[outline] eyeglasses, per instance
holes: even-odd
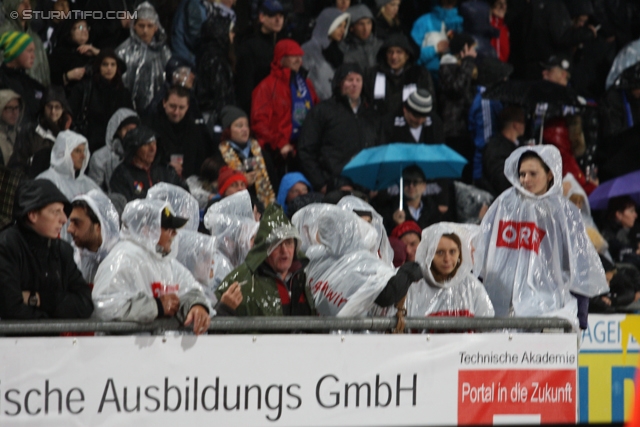
[[[5,111],[13,113],[18,112],[20,108],[20,106],[5,106],[4,108],[4,112]]]
[[[405,179],[403,184],[406,188],[407,187],[412,185],[415,186],[425,183],[425,181],[424,180],[416,179]]]

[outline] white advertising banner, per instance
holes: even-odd
[[[576,421],[576,398],[577,338],[575,334],[475,334],[406,335],[263,335],[80,337],[0,339],[0,426],[178,426],[199,424],[227,426],[351,426],[491,424]]]

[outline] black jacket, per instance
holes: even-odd
[[[188,187],[184,181],[182,181],[171,166],[161,166],[157,164],[152,165],[148,172],[135,166],[130,162],[123,162],[115,169],[111,178],[110,185],[111,192],[122,194],[127,200],[127,202],[137,199],[145,198],[150,187],[160,182],[164,182],[182,187],[187,191],[189,191]]]
[[[332,179],[338,177],[349,160],[364,148],[375,146],[379,140],[381,132],[381,123],[378,116],[362,98],[358,112],[354,113],[347,98],[340,95],[335,95],[331,98],[322,102],[310,110],[303,125],[298,143],[298,152],[302,170],[315,189],[319,190]]]
[[[504,174],[504,165],[506,160],[509,156],[517,147],[514,143],[505,137],[501,133],[492,136],[485,147],[482,158],[483,166],[483,184],[479,186],[493,194],[496,197],[512,186],[510,182]]]
[[[469,136],[468,123],[468,119],[469,111],[475,95],[475,90],[473,86],[474,69],[477,68],[473,57],[466,57],[461,60],[459,64],[441,64],[439,73],[440,77],[440,98],[441,116],[444,123],[444,133],[446,138],[452,137]]]
[[[442,194],[423,196],[422,199],[423,207],[418,218],[413,217],[406,201],[403,206],[406,220],[410,220],[416,222],[422,230],[435,223],[444,221],[453,222],[457,222],[455,195],[455,190],[450,188],[444,188]],[[380,210],[384,223],[388,235],[397,226],[393,220],[393,213],[399,208],[399,195],[389,199]],[[444,213],[439,212],[438,205],[447,204],[450,208]],[[449,203],[443,203],[443,198],[449,198]],[[445,183],[440,179],[438,183],[441,187]],[[451,180],[449,185],[454,186]]]
[[[23,70],[10,68],[3,64],[0,68],[0,74],[2,74],[2,81],[0,87],[7,88],[21,95],[21,99],[24,106],[24,112],[22,122],[24,124],[37,121],[38,112],[40,107],[40,102],[44,95],[45,89],[40,83],[32,78]]]
[[[25,225],[13,225],[0,234],[0,283],[0,319],[18,319],[23,320],[49,318],[88,318],[93,310],[90,288],[84,280],[73,259],[73,249],[68,243],[59,239],[51,239],[41,236]],[[35,307],[24,304],[23,291],[37,292],[40,296],[40,307]]]
[[[414,137],[409,126],[406,122],[403,112],[401,108],[395,115],[387,115],[384,121],[383,134],[383,139],[382,143],[386,144],[395,142],[418,142],[428,144],[439,144],[444,143],[444,139],[443,124],[441,119],[434,110],[428,115],[421,132],[419,140],[415,141]]]
[[[238,46],[237,53],[237,59],[235,81],[235,91],[237,102],[237,106],[247,113],[251,112],[252,94],[255,87],[265,78],[270,74],[274,51],[277,38],[275,34],[264,34],[259,31],[251,36]]]

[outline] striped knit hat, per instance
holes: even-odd
[[[6,32],[0,35],[0,48],[4,53],[4,57],[3,62],[8,63],[18,57],[33,40],[27,33],[14,31],[12,32]]]

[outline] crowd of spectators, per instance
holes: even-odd
[[[592,212],[587,198],[603,181],[638,169],[636,120],[640,117],[640,56],[622,66],[613,64],[640,35],[640,8],[634,1],[570,0],[187,0],[178,1],[5,0],[0,8],[0,319],[88,318],[145,321],[171,315],[198,334],[205,332],[213,315],[430,316],[561,316],[584,328],[587,312],[627,311],[640,297],[640,230],[633,196],[612,197],[606,212]],[[446,145],[468,161],[458,178],[431,177],[425,168],[412,164],[399,171],[400,184],[376,192],[342,175],[344,166],[364,149],[397,142]],[[549,94],[532,105],[521,96],[525,88]],[[557,94],[573,96],[581,105],[553,105]],[[118,19],[95,19],[96,13],[119,12]]]

